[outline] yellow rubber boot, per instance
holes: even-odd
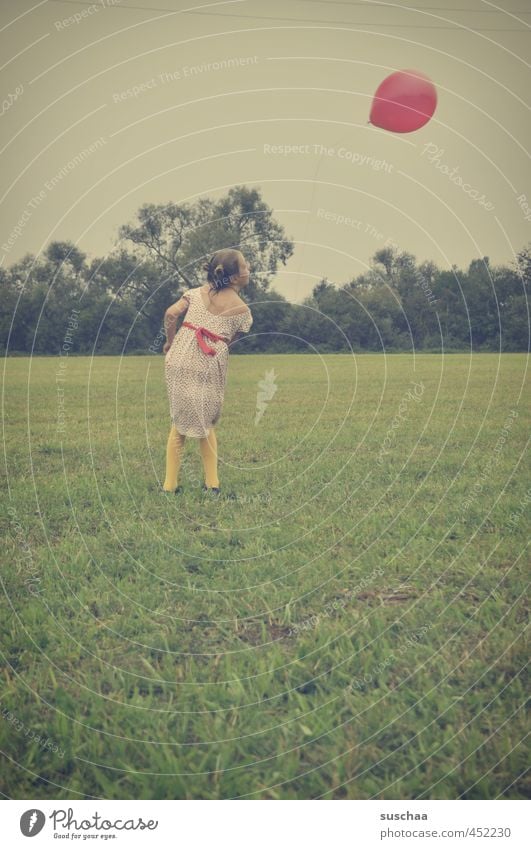
[[[208,436],[200,439],[200,450],[202,459],[205,478],[205,485],[209,488],[214,487],[219,489],[219,482],[217,468],[217,462],[218,458],[217,451],[217,439],[215,431],[211,426]]]
[[[177,487],[178,483],[178,478],[184,450],[185,436],[179,433],[172,424],[167,442],[166,457],[166,475],[163,487],[164,491],[174,492]]]

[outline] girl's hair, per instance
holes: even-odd
[[[217,251],[211,256],[210,260],[203,265],[203,269],[207,274],[207,279],[216,291],[223,289],[230,283],[230,279],[232,275],[239,275],[240,271],[239,264],[240,252],[234,249],[222,249]]]

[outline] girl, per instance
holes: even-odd
[[[181,492],[178,479],[186,436],[198,438],[205,477],[204,490],[219,494],[220,490],[217,467],[217,440],[214,428],[221,415],[227,374],[229,347],[232,342],[250,330],[253,320],[250,309],[238,295],[249,284],[250,268],[242,253],[233,249],[224,249],[216,252],[203,267],[207,274],[207,283],[199,287],[188,289],[177,302],[165,311],[164,324],[167,340],[163,348],[165,355],[165,373],[172,425],[167,443],[166,462],[166,475],[162,491]],[[176,335],[177,317],[186,314],[186,318]]]

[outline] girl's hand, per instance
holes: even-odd
[[[163,349],[162,349],[164,354],[167,354],[170,349],[171,345],[169,342],[167,342],[163,345]]]

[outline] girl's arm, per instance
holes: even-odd
[[[189,303],[187,297],[182,297],[167,309],[164,316],[164,329],[167,340],[163,347],[163,353],[167,353],[173,343],[176,332],[176,326],[178,317],[184,315],[189,307]]]

